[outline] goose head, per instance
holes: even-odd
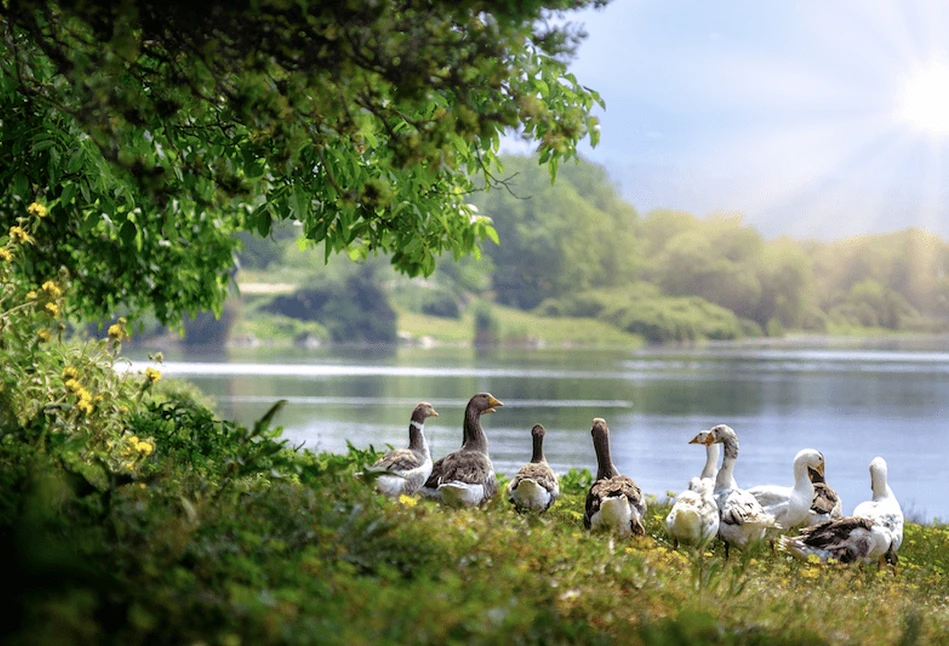
[[[706,430],[707,431],[701,431],[692,438],[688,443],[691,444],[700,444],[708,446],[712,443],[706,441],[711,432]]]
[[[820,451],[808,448],[800,450],[796,455],[794,459],[795,471],[802,470],[802,476],[807,472],[815,472],[823,481],[825,465],[824,457]]]
[[[718,424],[707,431],[708,434],[700,441],[707,446],[716,443],[720,443],[733,446],[736,450],[738,446],[738,440],[736,432],[730,426],[723,424]]]
[[[412,415],[412,420],[422,423],[429,417],[439,417],[438,413],[430,403],[422,401],[418,403],[415,408]]]
[[[545,435],[545,428],[540,424],[535,424],[531,430],[531,434],[532,438],[539,438],[543,439]]]
[[[496,407],[502,407],[503,403],[487,392],[479,393],[472,397],[468,405],[472,409],[479,414],[490,413],[496,412]]]

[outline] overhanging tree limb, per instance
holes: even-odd
[[[553,169],[596,129],[590,112],[600,97],[567,74],[563,61],[581,36],[574,27],[547,22],[551,13],[605,4],[600,0],[530,0],[518,3],[387,0],[380,2],[160,2],[154,1],[52,3],[11,0],[0,7],[0,143],[1,217],[12,224],[23,205],[40,198],[50,206],[48,238],[37,231],[42,253],[33,270],[37,278],[65,267],[82,281],[73,305],[81,313],[100,317],[121,303],[135,313],[154,307],[162,321],[223,303],[237,230],[267,231],[274,220],[298,219],[311,241],[354,256],[387,252],[398,269],[409,274],[431,273],[441,252],[470,253],[494,229],[467,206],[465,196],[481,182],[493,182],[499,136],[512,127],[537,142],[541,157]]]

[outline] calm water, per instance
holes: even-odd
[[[740,434],[741,450],[735,475],[742,486],[792,483],[791,461],[800,448],[815,447],[826,455],[828,482],[841,494],[845,513],[870,496],[868,463],[879,454],[888,460],[891,485],[909,516],[949,519],[949,478],[945,467],[949,452],[949,339],[922,341],[895,340],[851,346],[741,345],[716,345],[696,349],[596,350],[563,349],[477,351],[465,348],[400,348],[393,351],[317,350],[283,354],[254,350],[222,357],[167,356],[163,373],[188,378],[217,399],[222,416],[250,424],[280,398],[289,401],[275,422],[284,426],[286,438],[318,451],[345,452],[347,439],[357,446],[405,446],[410,412],[419,399],[432,402],[441,415],[428,421],[425,429],[436,458],[460,447],[463,409],[471,394],[488,390],[506,405],[483,420],[496,470],[509,475],[530,458],[530,426],[541,422],[548,431],[545,448],[551,465],[560,472],[576,467],[596,468],[589,432],[593,417],[604,417],[610,426],[615,464],[647,492],[660,496],[683,489],[705,462],[704,448],[686,443],[698,431],[720,422],[729,424]]]

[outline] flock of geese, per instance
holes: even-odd
[[[706,462],[703,469],[675,499],[666,519],[666,529],[676,548],[681,542],[702,549],[717,536],[724,542],[726,559],[731,546],[741,549],[767,538],[781,550],[800,558],[816,557],[822,561],[896,563],[898,550],[902,542],[904,518],[899,504],[887,482],[887,463],[879,456],[870,462],[872,498],[858,505],[851,516],[842,516],[840,499],[824,480],[824,457],[817,449],[799,450],[793,461],[794,485],[762,485],[744,489],[736,483],[734,472],[739,452],[738,434],[728,426],[721,423],[689,440],[706,448]],[[418,493],[452,507],[477,506],[489,501],[497,491],[497,482],[480,416],[504,405],[488,392],[473,395],[465,410],[461,448],[433,462],[424,431],[425,419],[439,415],[430,403],[422,402],[414,408],[409,427],[409,447],[390,451],[359,475],[372,475],[379,491],[389,496]],[[610,456],[609,428],[603,418],[594,418],[591,433],[597,461],[597,475],[586,497],[583,521],[588,529],[606,529],[624,535],[645,534],[646,500],[633,479],[619,473]],[[507,499],[519,511],[544,512],[552,506],[560,494],[558,478],[546,461],[543,450],[544,427],[537,423],[531,430],[533,448],[531,460],[517,471],[506,488]],[[720,446],[724,454],[719,465]],[[796,536],[785,533],[798,529]]]

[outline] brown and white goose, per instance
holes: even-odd
[[[824,474],[808,467],[808,475],[814,487],[814,493],[807,525],[816,525],[825,521],[842,517],[842,508],[839,496],[826,482]]]
[[[801,559],[815,556],[823,561],[833,559],[843,563],[861,562],[866,563],[879,562],[887,552],[890,544],[890,535],[884,527],[864,518],[849,516],[826,521],[816,525],[804,528],[798,536],[779,536],[778,541],[779,549]]]
[[[887,482],[887,468],[883,458],[877,457],[870,464],[872,499],[857,505],[852,516],[833,519],[805,529],[797,537],[780,537],[779,545],[782,550],[800,558],[806,558],[813,555],[825,561],[831,558],[844,563],[859,562],[882,564],[884,560],[895,565],[898,561],[897,552],[901,544],[904,520],[900,506]]]
[[[424,425],[427,418],[439,416],[429,402],[419,402],[413,411],[409,425],[409,448],[390,450],[366,471],[376,475],[376,487],[382,493],[388,496],[398,496],[402,494],[412,494],[418,491],[429,476],[433,465],[429,446],[424,433]]]
[[[587,494],[583,522],[588,529],[606,529],[616,531],[622,536],[631,534],[645,535],[643,520],[647,507],[641,491],[632,478],[620,474],[611,459],[610,450],[609,430],[604,418],[594,418],[591,431],[597,462],[597,474],[596,479]]]
[[[507,489],[508,499],[518,511],[545,511],[559,498],[560,490],[558,478],[546,461],[543,450],[543,443],[545,435],[545,428],[540,424],[535,424],[531,430],[532,442],[532,456],[530,462],[521,467],[509,483]]]
[[[444,504],[457,507],[479,505],[489,500],[496,492],[496,475],[488,453],[488,442],[481,425],[481,414],[495,412],[496,407],[500,407],[504,404],[489,393],[478,393],[470,399],[466,408],[463,429],[463,443],[460,449],[441,458],[433,464],[432,472],[420,491],[425,495],[439,500]]]

